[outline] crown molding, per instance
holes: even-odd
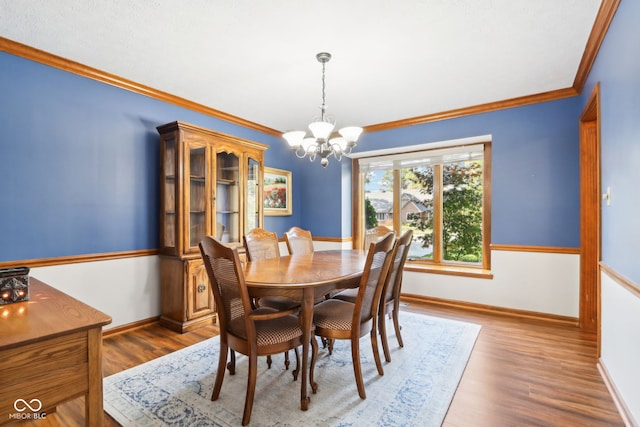
[[[364,126],[364,132],[374,132],[479,114],[576,96],[580,94],[595,60],[600,47],[621,0],[603,0],[597,15],[573,83],[572,87],[467,107],[377,124]],[[188,100],[79,63],[40,50],[5,38],[0,37],[0,50],[12,54],[124,89],[235,124],[271,135],[280,136],[282,132]]]
[[[444,120],[485,113],[505,109],[554,100],[576,96],[580,94],[573,88],[567,88],[531,95],[493,102],[426,115],[368,126],[364,126],[364,132],[374,132],[415,125]]]
[[[583,88],[611,22],[621,0],[603,0],[597,15],[574,80],[572,87],[543,93],[457,109],[395,121],[377,124],[364,127],[364,132],[373,132],[449,119],[478,114],[560,99],[579,95]]]
[[[30,60],[104,83],[168,103],[251,129],[275,136],[282,135],[279,131],[203,105],[150,87],[76,62],[20,43],[0,36],[0,50]]]
[[[598,52],[619,5],[620,0],[603,0],[597,15],[584,52],[572,87],[578,92],[582,92],[589,73],[595,61]]]

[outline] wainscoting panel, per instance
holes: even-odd
[[[417,272],[404,272],[403,293],[440,299],[459,301],[511,309],[565,316],[578,318],[579,308],[579,255],[563,253],[508,251],[492,250],[492,267],[493,279],[488,279]],[[92,306],[112,316],[114,322],[105,329],[109,329],[159,316],[160,310],[159,258],[156,255],[108,260],[31,268],[31,275]],[[345,243],[314,241],[315,250],[348,248],[352,242]],[[281,254],[287,254],[286,246],[281,242]]]
[[[623,406],[624,411],[628,418],[632,418],[630,424],[634,426],[640,425],[640,355],[640,297],[628,288],[619,283],[606,273],[602,271],[601,276],[601,357],[600,362],[605,368],[610,381],[614,389],[613,393],[617,401]]]
[[[407,271],[404,275],[402,292],[441,299],[459,301],[533,312],[551,314],[577,318],[579,313],[579,254],[493,250],[491,254],[493,279],[488,279],[436,274],[430,274]]]
[[[145,319],[160,316],[159,256],[125,258],[110,260],[31,268],[30,275],[111,316],[113,320],[111,324],[103,328],[106,330]]]

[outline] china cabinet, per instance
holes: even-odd
[[[266,145],[224,134],[182,122],[177,121],[156,127],[160,135],[161,157],[160,214],[161,324],[182,333],[212,322],[215,318],[215,307],[206,272],[203,265],[198,245],[205,235],[212,235],[225,244],[241,246],[242,236],[253,228],[262,227],[262,205],[260,201],[264,152]]]

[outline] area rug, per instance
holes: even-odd
[[[291,371],[284,370],[283,355],[274,355],[272,369],[267,369],[266,358],[260,358],[255,397],[250,426],[441,426],[481,328],[477,325],[402,311],[400,315],[404,347],[400,348],[393,333],[392,322],[388,321],[391,362],[386,363],[382,354],[384,376],[378,376],[369,337],[363,337],[360,342],[362,367],[367,397],[364,401],[358,395],[352,365],[349,341],[336,341],[332,355],[321,346],[316,367],[317,394],[312,394],[308,411],[300,411],[300,382],[292,379]],[[104,378],[104,409],[122,426],[241,426],[246,387],[247,358],[238,354],[235,376],[226,372],[219,399],[213,403],[210,399],[215,378],[219,348],[219,337],[208,340],[108,377]]]

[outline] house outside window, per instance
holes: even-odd
[[[490,217],[489,203],[486,196],[490,187],[490,142],[480,143],[389,155],[359,158],[358,169],[361,176],[360,200],[374,208],[377,223],[373,225],[371,220],[361,222],[363,231],[376,225],[384,225],[395,230],[398,235],[411,228],[414,236],[409,255],[409,262],[468,266],[488,268]],[[366,212],[363,206],[358,212]]]

